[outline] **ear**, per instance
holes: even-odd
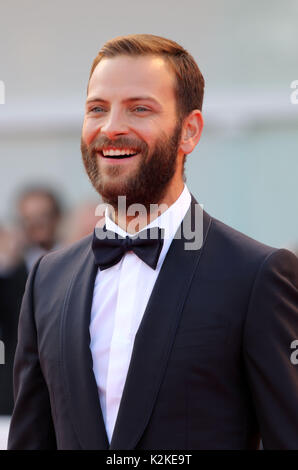
[[[182,132],[181,137],[180,148],[185,155],[191,153],[199,141],[200,139],[204,124],[204,123],[201,111],[196,109],[191,112],[184,120]]]

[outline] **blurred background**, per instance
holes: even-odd
[[[76,1],[54,0],[50,2],[11,0],[1,5],[0,53],[0,80],[5,86],[5,103],[0,105],[0,339],[10,338],[10,347],[6,349],[6,365],[0,365],[0,422],[3,432],[0,447],[4,448],[12,401],[10,390],[11,369],[16,339],[16,320],[14,312],[18,311],[28,271],[40,253],[73,242],[92,230],[95,221],[94,208],[99,199],[88,180],[81,162],[80,141],[87,82],[92,61],[105,41],[115,36],[133,33],[152,33],[176,40],[194,56],[204,76],[206,84],[203,112],[205,126],[201,140],[193,153],[188,156],[186,166],[187,185],[197,199],[211,215],[256,239],[273,246],[298,250],[298,105],[291,104],[291,83],[298,78],[297,46],[298,42],[298,1],[254,0],[247,2],[236,0],[162,0],[141,1],[137,0],[102,2],[95,0]]]

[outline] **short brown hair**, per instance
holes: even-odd
[[[194,109],[202,109],[205,82],[198,66],[193,58],[184,48],[174,41],[162,37],[149,34],[131,34],[133,35],[120,36],[107,41],[103,46],[94,60],[91,69],[89,77],[88,86],[94,70],[100,61],[104,58],[111,58],[120,55],[138,56],[151,55],[155,55],[163,57],[175,73],[176,81],[175,91],[177,111],[177,118],[182,120]]]

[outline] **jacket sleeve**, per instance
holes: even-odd
[[[293,348],[298,337],[298,258],[288,250],[276,250],[267,257],[260,268],[252,290],[244,330],[243,350],[246,372],[254,403],[264,449],[298,449],[298,366],[295,352]]]
[[[51,413],[50,401],[47,387],[40,367],[38,350],[37,333],[34,318],[34,282],[42,256],[36,263],[29,275],[21,307],[18,329],[18,341],[14,363],[14,400],[15,404],[11,421],[8,440],[8,450],[36,449],[56,449],[56,442],[54,428]]]

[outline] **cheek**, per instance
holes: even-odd
[[[139,126],[134,128],[134,132],[137,138],[138,138],[145,142],[150,147],[153,145],[158,137],[159,133],[152,128],[145,125],[141,126],[140,124]]]
[[[99,124],[94,121],[96,120],[91,120],[85,119],[83,124],[82,133],[82,137],[87,146],[91,144],[94,139],[97,135],[100,128]]]

